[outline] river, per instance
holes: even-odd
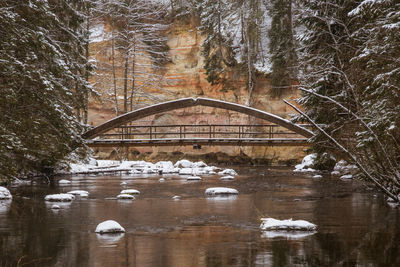
[[[293,173],[290,168],[268,167],[244,167],[234,168],[239,174],[234,181],[220,181],[218,176],[204,176],[201,182],[189,182],[176,175],[162,175],[166,182],[159,182],[160,175],[139,176],[127,175],[78,176],[64,177],[72,181],[71,185],[61,186],[37,182],[31,185],[24,185],[10,189],[14,197],[11,202],[1,201],[0,206],[0,266],[7,266],[121,266],[332,266],[400,266],[400,210],[387,205],[382,194],[358,181],[345,181],[326,175],[317,179],[308,174]],[[280,232],[264,232],[259,229],[261,216],[279,219],[303,219],[319,225],[316,233]],[[90,191],[89,198],[78,198],[69,204],[62,204],[60,210],[52,210],[44,200],[46,194],[65,192],[76,189]],[[126,230],[125,234],[107,236],[97,235],[94,231],[98,223],[109,219],[117,220]],[[215,186],[226,186],[239,190],[238,197],[205,197],[204,189]],[[124,188],[138,189],[141,193],[134,201],[112,199]],[[173,195],[181,195],[181,200],[172,200]],[[126,182],[128,186],[121,186],[120,182]]]

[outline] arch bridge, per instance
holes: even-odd
[[[143,146],[172,146],[193,145],[194,147],[201,147],[201,145],[206,145],[271,146],[291,146],[308,145],[307,140],[314,135],[313,132],[301,125],[295,124],[276,115],[254,108],[234,103],[218,100],[206,98],[185,98],[156,104],[132,111],[119,116],[87,131],[83,136],[88,146],[92,147]],[[218,108],[233,111],[264,120],[266,124],[237,124],[233,125],[223,124],[213,124],[191,125],[186,124],[164,125],[132,125],[131,123],[140,119],[153,115],[175,110],[195,106],[200,106]]]

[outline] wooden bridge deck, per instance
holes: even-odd
[[[152,146],[182,146],[203,145],[208,146],[212,145],[225,146],[296,146],[309,145],[306,138],[182,138],[156,139],[101,139],[87,140],[86,143],[89,147],[129,147]]]

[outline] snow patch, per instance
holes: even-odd
[[[222,187],[212,187],[214,188],[210,188],[206,189],[205,194],[208,195],[228,194],[237,194],[239,193],[238,190],[232,188]]]
[[[4,200],[5,199],[12,199],[12,196],[10,192],[7,188],[3,187],[0,186],[0,199]]]
[[[71,194],[68,194],[62,193],[60,194],[54,194],[46,195],[45,198],[46,201],[55,202],[70,202],[75,199],[75,196]]]
[[[316,160],[317,155],[318,154],[314,153],[305,156],[300,164],[295,165],[295,170],[292,171],[297,172],[315,172],[316,170],[310,167],[314,165],[315,158]]]
[[[131,199],[131,200],[136,198],[132,195],[128,194],[119,194],[118,196],[117,194],[117,199]]]
[[[232,169],[226,169],[217,173],[219,174],[217,175],[230,175],[232,176],[237,175],[237,172]]]
[[[60,179],[58,183],[61,185],[66,185],[71,184],[71,181],[65,179],[61,179],[61,181]]]
[[[89,196],[89,192],[84,190],[75,190],[67,192],[69,194],[76,195],[82,197],[87,197]]]
[[[304,220],[294,220],[290,219],[284,220],[279,220],[271,218],[261,218],[262,224],[261,222],[260,228],[263,230],[297,230],[308,231],[312,231],[316,230],[316,225]]]
[[[123,190],[119,193],[122,194],[132,194],[130,195],[135,194],[140,194],[140,191],[139,191],[135,189],[126,189],[124,190]]]
[[[98,233],[102,234],[109,233],[121,233],[125,232],[125,229],[117,222],[113,220],[107,220],[97,225],[95,232]]]

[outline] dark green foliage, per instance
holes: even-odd
[[[372,181],[389,196],[400,202],[400,107],[400,86],[400,51],[399,47],[400,37],[400,3],[394,0],[378,1],[302,1],[302,22],[306,29],[302,39],[301,61],[302,65],[301,87],[320,95],[306,93],[300,102],[306,107],[306,113],[342,146],[341,150],[356,163],[364,177]],[[333,144],[326,134],[320,133],[313,140],[315,150],[319,152],[336,150],[339,146]]]
[[[1,1],[0,12],[0,30],[2,37],[0,41],[0,111],[1,115],[0,120],[0,180],[7,180],[17,176],[43,172],[48,168],[53,167],[70,152],[81,143],[80,133],[82,130],[74,115],[74,108],[79,105],[81,92],[88,90],[88,86],[82,74],[86,69],[86,62],[82,54],[82,44],[84,39],[78,29],[84,18],[74,9],[81,1]]]
[[[270,43],[270,50],[272,67],[271,78],[271,91],[273,95],[280,96],[284,90],[290,88],[293,81],[296,81],[296,70],[295,72],[296,56],[293,37],[292,22],[292,0],[273,0],[269,9],[269,12],[272,19],[271,23],[271,27],[268,32]]]

